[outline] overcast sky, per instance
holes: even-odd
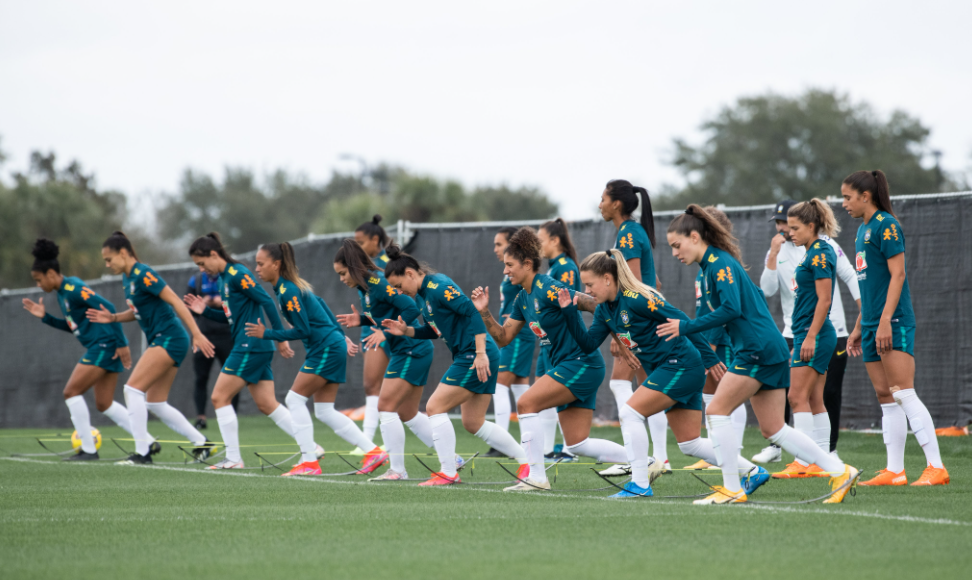
[[[721,2],[699,3],[599,2],[175,2],[61,2],[0,0],[0,147],[11,156],[2,173],[25,168],[30,150],[55,150],[61,160],[76,159],[97,175],[98,185],[136,195],[176,191],[182,170],[189,166],[221,177],[224,165],[244,165],[263,173],[281,166],[324,181],[333,169],[358,170],[338,156],[350,152],[372,162],[387,161],[471,185],[501,182],[536,185],[550,193],[568,218],[589,218],[605,181],[623,177],[651,189],[680,177],[664,164],[673,136],[699,140],[698,124],[737,97],[773,91],[793,95],[808,87],[836,88],[873,104],[882,115],[901,107],[932,128],[931,145],[944,151],[943,165],[950,170],[967,168],[972,147],[971,2]]]

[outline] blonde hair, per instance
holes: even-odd
[[[824,234],[832,238],[836,238],[841,229],[829,204],[817,198],[812,198],[811,200],[799,203],[790,208],[787,213],[788,217],[795,217],[802,223],[815,226],[817,234]]]
[[[664,297],[659,291],[647,284],[637,279],[629,267],[622,253],[617,248],[603,252],[597,252],[588,256],[580,265],[580,270],[591,272],[598,276],[609,274],[615,278],[620,289],[656,298],[661,301],[665,301]]]

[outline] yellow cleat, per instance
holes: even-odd
[[[843,474],[830,479],[830,484],[834,493],[827,499],[822,503],[829,504],[833,504],[842,503],[848,492],[857,485],[857,480],[860,474],[857,469],[849,465],[845,465],[845,469]]]
[[[686,467],[685,469],[694,470],[702,470],[709,469],[713,467],[711,464],[704,460],[700,460],[693,464]]]
[[[702,499],[696,500],[692,503],[695,505],[718,505],[734,503],[744,503],[749,500],[744,490],[735,493],[728,491],[724,486],[714,486],[715,493],[712,494]]]

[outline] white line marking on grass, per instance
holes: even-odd
[[[847,516],[935,525],[972,526],[972,522],[968,522],[941,518],[927,518],[915,516],[882,514],[875,512],[851,511],[838,511],[838,509],[812,509],[767,505],[743,504],[743,505],[700,508],[698,512],[710,515],[729,515],[733,509],[745,509],[760,510],[775,513],[791,513]],[[281,476],[231,470],[214,470],[153,465],[118,466],[105,462],[78,462],[74,465],[103,466],[110,466],[127,469],[132,467],[179,472],[246,477],[284,479],[292,481],[302,481],[322,484],[361,485],[376,487],[389,484],[370,484],[365,481],[353,481],[308,477],[281,478]],[[537,497],[617,502],[626,500],[614,500],[606,496],[589,496],[565,493],[529,492],[517,492],[515,497]],[[468,492],[511,494],[498,489],[490,489],[461,485],[441,487],[454,492]],[[61,462],[18,457],[0,457],[0,460],[37,464],[60,465]],[[651,504],[686,506],[691,504],[674,500],[658,499],[650,499]],[[658,515],[656,512],[644,515]]]

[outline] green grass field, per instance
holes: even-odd
[[[953,483],[941,488],[862,488],[842,505],[785,505],[693,506],[690,499],[604,500],[614,491],[566,491],[606,486],[586,465],[558,466],[555,488],[565,493],[504,494],[496,484],[424,489],[412,482],[368,483],[361,477],[280,478],[272,471],[206,472],[194,465],[116,466],[109,462],[67,464],[44,457],[18,458],[10,454],[43,452],[32,436],[63,440],[48,443],[67,450],[70,430],[0,430],[0,578],[176,578],[199,577],[266,578],[494,578],[512,576],[563,578],[753,577],[887,578],[965,576],[972,564],[972,438],[941,438],[940,443]],[[242,418],[240,432],[244,453],[248,466],[260,464],[252,452],[294,450],[292,442],[265,418]],[[840,444],[841,457],[868,473],[885,465],[881,436],[844,432]],[[751,499],[786,502],[817,497],[827,491],[826,479],[769,482]],[[677,471],[656,481],[657,496],[702,494],[706,488],[688,472]],[[330,450],[322,465],[325,472],[344,471],[347,466],[329,452],[349,447],[315,422],[317,440]],[[490,459],[476,459],[474,472],[463,471],[464,482],[491,482],[511,479]],[[910,480],[918,478],[924,458],[913,437],[909,437],[906,464]],[[103,429],[102,458],[123,456],[107,438],[128,436],[115,427]],[[460,429],[459,452],[486,451],[480,441]],[[754,454],[765,444],[755,429],[747,432],[745,454]],[[181,462],[176,444],[166,444],[157,462]],[[669,434],[669,452],[674,468],[694,462],[681,455]],[[175,437],[162,424],[152,421],[149,429],[162,440]],[[598,428],[593,435],[621,441],[618,428]],[[428,474],[411,456],[406,463],[411,478]],[[409,452],[429,452],[409,434]],[[704,477],[715,484],[721,480],[714,472]],[[207,434],[219,438],[214,420]]]

